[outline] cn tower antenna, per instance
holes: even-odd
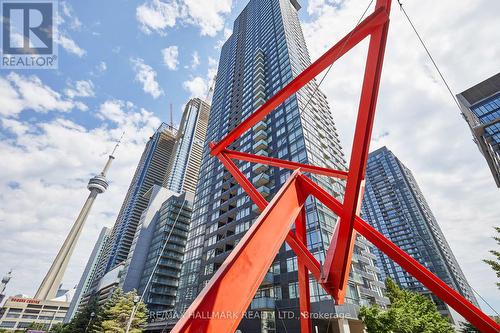
[[[125,131],[124,131],[119,139],[116,144],[111,154],[109,155],[114,157],[115,153],[116,152],[118,148],[121,143],[121,141],[123,138],[125,134]]]
[[[171,102],[170,105],[170,127],[173,128],[174,128],[173,119],[173,106]]]
[[[212,80],[211,84],[206,96],[205,101],[206,103],[211,104],[211,101],[213,96],[216,80],[217,76],[216,74]]]

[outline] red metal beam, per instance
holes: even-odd
[[[235,331],[249,305],[293,224],[303,209],[304,205],[303,198],[296,180],[299,172],[295,171],[290,177],[231,253],[196,299],[187,310],[185,314],[176,324],[171,332],[196,333],[227,333]]]
[[[347,172],[345,171],[335,170],[327,168],[314,166],[290,161],[287,161],[275,158],[241,152],[236,151],[232,150],[224,149],[221,153],[230,158],[240,160],[246,161],[254,163],[265,164],[271,166],[293,170],[301,169],[302,172],[311,173],[332,177],[342,179],[347,179]]]
[[[307,246],[300,240],[297,237],[291,230],[286,239],[287,243],[297,256],[306,266],[310,272],[316,279],[316,280],[320,281],[321,277],[321,264],[317,260],[311,253],[307,248]]]
[[[268,203],[262,195],[257,190],[253,185],[237,167],[226,155],[225,153],[220,153],[218,158],[242,187],[252,200],[259,208],[262,212],[267,207]],[[289,231],[287,235],[286,240],[290,247],[294,252],[303,262],[314,276],[319,280],[321,273],[321,265],[310,252],[301,240],[297,238],[293,232]]]
[[[255,125],[289,97],[313,79],[320,73],[350,50],[381,25],[388,21],[388,16],[385,9],[379,8],[364,20],[347,35],[301,73],[281,90],[268,100],[257,110],[241,123],[212,148],[211,153],[215,156],[219,154],[245,132]]]
[[[310,313],[311,312],[310,299],[309,272],[303,258],[298,256],[297,258],[298,270],[298,283],[300,295],[299,300],[301,333],[312,333],[312,325]],[[295,232],[298,239],[307,247],[307,238],[306,233],[307,229],[306,224],[306,218],[305,209],[304,207],[296,220],[295,224],[296,230]]]
[[[237,181],[242,187],[252,200],[259,208],[262,212],[268,204],[268,203],[265,199],[257,190],[253,185],[237,167],[230,159],[223,154],[219,154],[218,157],[221,162],[228,170]]]
[[[284,239],[298,256],[300,296],[299,302],[301,311],[310,312],[309,271],[338,303],[343,303],[345,294],[356,230],[416,278],[425,286],[483,332],[500,332],[500,326],[369,225],[358,216],[362,198],[364,176],[368,154],[388,30],[391,0],[377,0],[375,11],[351,32],[264,104],[218,143],[210,143],[211,153],[218,157],[255,203],[263,212],[188,310],[186,315],[177,323],[172,332],[206,332],[215,333],[234,332],[280,247]],[[228,150],[226,148],[284,101],[370,34],[371,36],[349,169],[348,173],[297,163]],[[304,204],[307,195],[313,195],[340,217],[331,242],[323,269],[307,248]],[[233,162],[231,158],[296,170],[269,204]],[[346,191],[343,205],[298,170],[345,179],[347,175]],[[310,318],[301,318],[302,333],[311,333]],[[219,316],[224,313],[232,315],[222,318],[206,318],[207,314]],[[289,230],[294,221],[296,225],[296,235]]]
[[[421,264],[406,253],[367,223],[358,216],[355,216],[354,228],[358,232],[395,262],[412,275],[439,298],[445,302],[483,333],[496,333],[500,332],[500,325],[499,325],[457,292],[451,288]],[[317,198],[326,206],[331,209],[334,213],[338,214],[344,210],[343,205],[311,180],[304,175],[299,175],[299,181],[300,185],[303,190]]]
[[[412,275],[438,297],[452,307],[468,321],[483,333],[496,333],[500,332],[500,326],[495,321],[485,314],[457,292],[451,288],[417,261],[410,256],[376,230],[366,222],[360,218],[356,217],[354,226],[357,231],[395,262]]]
[[[346,285],[349,273],[352,244],[354,238],[352,234],[353,230],[354,219],[360,198],[361,183],[364,177],[377,101],[385,49],[389,25],[388,19],[384,24],[375,30],[371,35],[367,58],[358,114],[355,131],[344,200],[344,208],[340,216],[339,232],[336,247],[330,247],[328,251],[334,254],[328,253],[326,257],[333,261],[329,266],[337,268],[329,278],[337,283],[339,289]],[[391,0],[378,0],[376,4],[376,10],[383,10],[389,17]]]

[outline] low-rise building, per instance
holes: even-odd
[[[34,323],[43,325],[43,330],[50,330],[55,324],[62,323],[65,317],[69,307],[69,300],[67,296],[63,296],[57,299],[51,300],[42,300],[30,298],[13,296],[15,297],[9,297],[0,311],[0,329],[12,330],[12,331],[25,329]]]

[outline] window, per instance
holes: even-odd
[[[298,270],[297,257],[291,257],[293,258],[288,258],[286,262],[287,266],[287,272],[293,272]]]
[[[271,272],[275,275],[279,275],[280,273],[280,264],[279,262],[275,262],[270,268],[270,272]]]
[[[289,283],[289,298],[291,299],[298,298],[299,293],[298,286],[298,282],[291,282],[293,283]]]

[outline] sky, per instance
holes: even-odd
[[[0,70],[0,276],[13,268],[13,277],[7,288],[7,295],[34,295],[86,198],[88,179],[101,170],[117,139],[126,132],[108,175],[110,189],[97,198],[63,280],[64,286],[70,288],[77,284],[101,228],[113,225],[146,141],[162,121],[170,122],[169,110],[172,103],[174,124],[179,124],[183,106],[190,97],[205,97],[217,67],[221,45],[231,33],[234,19],[248,0],[174,0],[106,1],[89,0],[66,2],[61,0],[57,21],[59,25],[59,66],[57,70]],[[390,28],[371,149],[386,145],[412,171],[440,225],[471,286],[500,313],[500,291],[495,287],[496,275],[482,261],[496,245],[492,238],[494,226],[500,226],[500,193],[484,160],[473,142],[468,127],[395,2],[392,9]],[[405,0],[404,5],[456,94],[497,73],[500,67],[499,19],[500,2],[496,0],[463,0],[458,7],[457,1]],[[301,0],[300,18],[311,58],[316,59],[354,26],[368,4],[369,0]],[[320,87],[327,95],[347,157],[350,151],[367,46],[364,41],[335,65]],[[488,313],[494,312],[481,302],[482,308]]]

